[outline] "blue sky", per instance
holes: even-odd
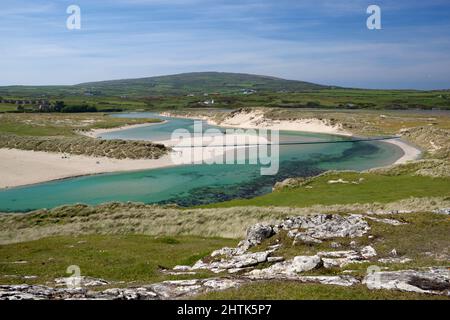
[[[50,84],[72,84],[90,81],[140,77],[198,71],[216,71],[254,73],[332,85],[372,88],[410,88],[427,89],[450,88],[450,0],[416,1],[316,0],[312,1],[274,0],[82,0],[59,1],[39,0],[0,0],[0,85],[27,84],[41,85]],[[66,25],[66,8],[72,4],[80,5],[82,18],[82,30],[67,30]],[[382,30],[370,30],[366,29],[367,7],[371,4],[380,5],[382,12]]]

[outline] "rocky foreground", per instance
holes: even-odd
[[[362,284],[373,290],[380,289],[413,292],[425,294],[450,296],[450,269],[446,266],[437,266],[424,268],[390,271],[385,271],[377,265],[400,264],[410,262],[410,258],[398,255],[394,247],[389,257],[379,257],[371,244],[359,245],[357,239],[366,236],[371,240],[369,220],[396,226],[403,224],[400,220],[375,215],[365,216],[356,214],[346,215],[317,214],[290,218],[273,225],[257,224],[250,227],[247,232],[247,237],[234,248],[225,247],[198,261],[192,266],[177,266],[170,270],[160,270],[168,275],[189,275],[195,277],[196,273],[208,271],[218,275],[207,279],[176,280],[129,288],[110,288],[116,284],[100,279],[84,277],[74,277],[55,279],[54,286],[25,285],[0,285],[0,300],[33,299],[142,299],[146,300],[165,299],[176,299],[190,297],[207,292],[237,288],[247,283],[270,280],[279,280],[342,286],[349,287]],[[311,255],[285,256],[281,254],[283,247],[300,244],[312,246],[329,242],[330,249],[318,251]],[[364,276],[353,275],[351,270],[339,270],[347,265],[370,263]],[[350,239],[351,250],[341,250],[338,239]],[[449,214],[445,210],[435,214]],[[326,273],[327,269],[335,271]],[[108,289],[100,289],[108,285]]]

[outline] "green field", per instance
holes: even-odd
[[[308,284],[285,281],[266,281],[245,285],[238,289],[231,289],[224,291],[208,293],[195,298],[201,300],[331,300],[425,300],[447,300],[448,298],[440,296],[439,297],[420,294],[383,290],[368,290],[365,286],[361,285],[349,288],[337,286],[314,284]]]
[[[67,277],[66,270],[69,265],[76,265],[80,267],[82,275],[103,278],[110,281],[120,281],[140,283],[158,282],[167,279],[173,279],[173,276],[167,276],[160,271],[161,268],[172,268],[176,265],[187,264],[192,264],[215,249],[224,246],[235,246],[238,241],[229,239],[190,237],[154,237],[139,235],[108,236],[104,235],[91,235],[89,236],[77,236],[51,237],[29,242],[0,246],[0,283],[24,283],[22,276],[31,275],[37,276],[37,278],[26,282],[35,283],[43,283],[53,280],[58,277]],[[14,263],[18,261],[26,261],[26,263]],[[6,277],[13,274],[19,277]]]
[[[11,99],[21,99],[44,98],[54,101],[63,100],[67,106],[77,106],[85,104],[96,107],[99,111],[112,110],[155,110],[193,108],[205,106],[203,101],[212,99],[216,102],[209,107],[234,109],[246,107],[305,108],[384,109],[450,109],[450,94],[448,90],[425,91],[413,90],[374,90],[332,87],[315,84],[302,81],[294,81],[264,76],[230,73],[204,72],[135,79],[116,80],[87,83],[70,86],[14,86],[0,87],[0,97]],[[14,111],[16,106],[8,104],[0,104],[0,112]],[[250,94],[244,94],[245,90],[255,90]]]
[[[22,136],[77,136],[77,131],[88,131],[92,129],[113,128],[128,125],[148,123],[156,123],[162,120],[156,119],[142,118],[138,119],[124,118],[114,118],[102,113],[83,113],[79,114],[45,113],[27,113],[25,114],[11,113],[0,115],[0,134],[10,134]]]
[[[450,196],[450,184],[448,178],[439,178],[405,175],[394,176],[364,173],[331,173],[314,178],[307,182],[302,186],[292,188],[288,188],[265,195],[249,199],[234,200],[205,206],[209,208],[220,207],[249,206],[273,206],[306,207],[317,204],[326,205],[336,204],[367,203],[377,202],[384,203],[411,197],[444,196]],[[331,184],[327,181],[339,179],[350,182],[347,184],[339,183]],[[359,181],[360,177],[364,180]],[[350,183],[357,182],[358,184]]]
[[[68,266],[75,265],[80,267],[82,275],[105,279],[111,282],[110,287],[137,286],[167,280],[212,277],[221,276],[206,272],[201,272],[195,275],[166,275],[163,270],[172,268],[176,265],[191,265],[214,250],[226,246],[236,247],[238,240],[221,238],[168,235],[158,237],[139,235],[89,235],[44,237],[38,240],[0,246],[0,284],[19,284],[24,282],[40,284],[45,283],[51,284],[55,278],[68,276],[65,272]],[[380,257],[389,257],[392,248],[396,248],[398,255],[412,258],[412,262],[383,265],[392,270],[414,269],[445,264],[444,256],[448,255],[448,233],[450,226],[450,220],[444,215],[427,213],[385,215],[384,218],[392,218],[405,223],[399,227],[368,220],[371,227],[370,233],[360,238],[353,239],[361,246],[372,244]],[[362,285],[347,288],[336,286],[273,281],[261,281],[245,285],[238,289],[204,294],[194,299],[429,299],[441,299],[446,297],[440,297],[380,290],[369,290]],[[281,233],[267,240],[250,251],[261,251],[275,243],[283,243],[282,247],[276,252],[287,259],[299,255],[311,255],[318,251],[329,250],[331,241],[339,242],[342,250],[351,250],[350,238],[339,238],[327,240],[320,244],[302,244],[292,245],[292,240]],[[307,275],[330,275],[341,274],[343,270],[352,270],[351,274],[360,279],[364,277],[368,267],[376,262],[349,264],[343,268],[318,269],[303,273]],[[36,278],[24,280],[23,276],[36,276]],[[216,229],[222,227],[216,223]]]

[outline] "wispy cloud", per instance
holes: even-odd
[[[372,32],[365,28],[365,8],[371,2],[363,0],[337,1],[326,0],[306,1],[283,0],[275,2],[271,1],[149,0],[77,1],[82,9],[82,31],[65,30],[66,7],[71,1],[38,0],[26,7],[23,1],[12,1],[5,9],[0,20],[0,34],[2,42],[8,45],[0,47],[1,85],[18,84],[71,84],[87,81],[148,76],[193,71],[212,70],[266,74],[293,79],[348,86],[369,87],[423,88],[450,87],[450,59],[447,54],[450,50],[450,10],[450,6],[439,0],[427,2],[380,1],[383,11],[383,30]]]

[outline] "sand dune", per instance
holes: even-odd
[[[224,152],[228,152],[238,147],[233,147],[231,141],[240,141],[248,144],[265,143],[264,139],[253,136],[229,135],[225,138],[216,137],[212,140],[205,139],[202,144],[196,137],[182,142],[173,140],[155,141],[173,147],[173,152],[159,159],[145,160],[135,160],[127,159],[123,160],[59,154],[11,149],[0,149],[0,188],[14,187],[70,177],[102,173],[151,169],[172,166],[182,164],[204,162],[222,156]],[[305,119],[290,121],[280,121],[265,119],[262,113],[255,112],[241,113],[226,119],[219,125],[228,127],[257,129],[262,128],[276,130],[286,130],[312,132],[343,135],[352,135],[337,125],[332,125],[322,120],[316,119]],[[398,139],[384,141],[400,147],[405,154],[394,163],[398,164],[417,159],[420,155],[420,150]],[[101,133],[128,129],[134,127],[148,126],[153,124],[140,124],[120,128],[94,130],[84,134],[97,138]],[[197,147],[203,144],[209,147]],[[189,149],[185,146],[195,146]]]

